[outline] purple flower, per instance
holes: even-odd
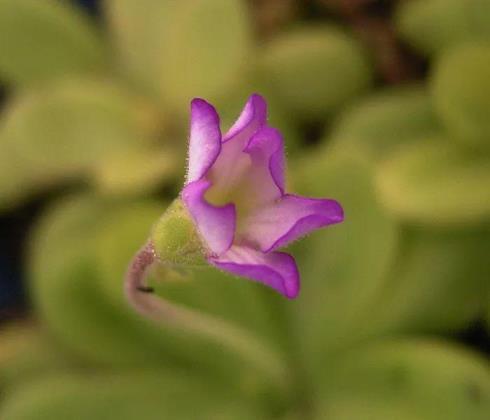
[[[186,183],[182,192],[182,199],[196,225],[197,230],[206,249],[206,257],[209,263],[224,271],[263,283],[289,298],[297,297],[300,284],[299,274],[294,258],[288,254],[277,250],[315,229],[343,221],[343,209],[336,200],[308,198],[286,193],[284,175],[285,161],[283,140],[279,131],[267,125],[267,105],[261,96],[255,94],[250,97],[238,119],[223,137],[221,133],[219,117],[214,107],[202,99],[193,99],[191,106],[191,117],[188,170]]]

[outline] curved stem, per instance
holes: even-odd
[[[156,256],[152,243],[148,242],[134,257],[127,271],[125,282],[125,292],[128,300],[138,313],[166,327],[175,328],[193,333],[209,339],[227,347],[237,353],[244,359],[256,365],[260,370],[268,373],[282,389],[288,382],[288,373],[285,362],[281,356],[263,344],[258,338],[222,319],[172,303],[150,292],[154,291],[146,285],[147,272],[156,260]]]

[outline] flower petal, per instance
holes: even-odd
[[[203,179],[187,184],[182,191],[182,198],[186,206],[195,222],[202,239],[213,254],[218,255],[222,254],[230,248],[233,242],[236,224],[236,213],[234,204],[230,204],[220,207],[210,204],[205,200],[204,195],[211,185],[210,181]]]
[[[266,124],[267,118],[267,105],[263,97],[257,94],[252,94],[247,101],[239,117],[223,137],[223,143],[227,142],[232,139],[238,136],[248,138],[261,127]]]
[[[259,189],[265,200],[271,201],[276,199],[284,194],[285,183],[284,170],[285,166],[284,143],[281,134],[277,129],[270,127],[263,127],[253,135],[244,149],[244,152],[250,155],[252,163],[252,168],[248,175],[255,190]]]
[[[195,181],[203,177],[216,160],[221,150],[221,135],[219,117],[214,107],[202,99],[196,98],[191,102],[191,116],[189,148],[188,164],[187,183]]]
[[[243,246],[233,245],[225,254],[218,258],[209,258],[210,263],[223,270],[233,274],[245,277],[264,284],[274,289],[288,298],[294,298],[298,295],[300,285],[299,274],[294,258],[288,254],[280,252],[274,252],[266,254],[251,248]]]
[[[287,194],[278,201],[262,208],[247,216],[246,220],[241,223],[240,238],[258,247],[264,252],[269,252],[285,245],[318,228],[332,224],[338,223],[343,220],[343,209],[336,200],[309,198]]]
[[[250,96],[240,116],[224,137],[219,155],[209,173],[209,178],[213,183],[213,196],[217,196],[222,199],[217,201],[228,201],[229,197],[232,193],[243,180],[246,175],[250,170],[251,159],[249,155],[244,153],[244,149],[252,136],[266,124],[266,117],[267,109],[265,101],[260,95],[255,94]]]

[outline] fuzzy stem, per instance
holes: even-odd
[[[148,271],[156,260],[156,256],[153,245],[150,241],[135,255],[127,271],[125,282],[125,291],[128,301],[139,314],[156,322],[165,327],[175,328],[199,335],[227,347],[238,354],[244,359],[258,367],[260,371],[267,372],[280,388],[284,388],[288,382],[289,375],[283,357],[264,345],[258,338],[242,329],[222,319],[172,303],[150,292],[154,291],[145,284]]]

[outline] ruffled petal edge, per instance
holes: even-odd
[[[240,135],[246,131],[249,131],[246,136],[251,136],[260,128],[266,124],[267,120],[267,105],[265,100],[261,95],[254,93],[248,99],[239,117],[223,137],[222,143],[225,143]]]
[[[281,252],[275,252],[266,254],[249,247],[233,245],[225,254],[218,258],[210,258],[209,262],[218,268],[224,271],[259,282],[268,286],[290,299],[294,298],[298,295],[300,287],[300,277],[295,260],[291,255]]]
[[[309,198],[285,193],[281,199],[266,207],[259,209],[256,213],[249,216],[244,228],[240,233],[247,241],[254,244],[266,253],[282,247],[319,228],[342,222],[344,218],[343,208],[336,200],[326,199]]]

